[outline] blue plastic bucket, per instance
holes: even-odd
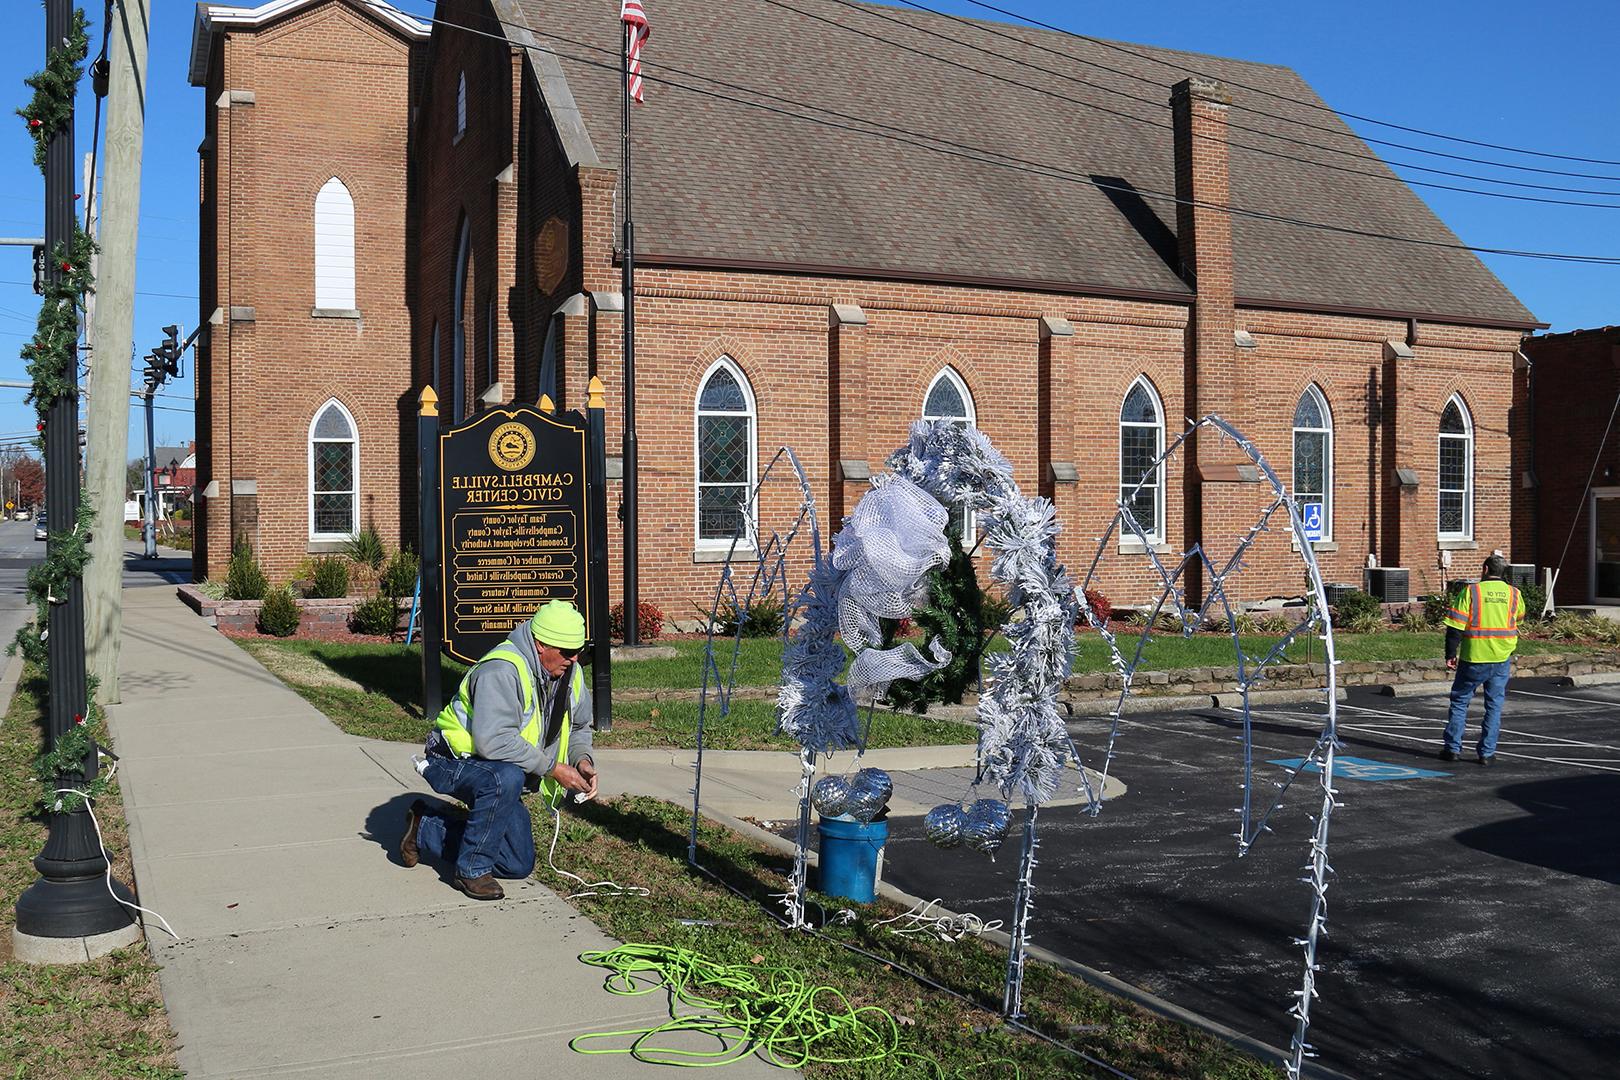
[[[819,822],[819,848],[818,863],[821,892],[867,904],[874,900],[878,858],[887,838],[888,828],[885,819],[863,824],[847,816],[835,818],[822,817]]]

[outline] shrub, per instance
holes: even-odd
[[[399,617],[398,607],[394,598],[386,596],[374,596],[363,601],[356,606],[351,621],[352,629],[357,633],[369,635],[391,635],[396,630]]]
[[[1083,627],[1100,624],[1106,626],[1113,614],[1113,606],[1103,593],[1093,588],[1086,588],[1084,592],[1085,603],[1092,613],[1092,617],[1088,619],[1083,612],[1078,624]]]
[[[377,570],[382,567],[387,557],[385,545],[374,525],[367,524],[346,545],[345,552],[350,559],[356,563]]]
[[[254,556],[251,545],[244,541],[236,545],[228,566],[225,585],[227,599],[238,600],[262,600],[269,589],[269,582]]]
[[[1424,614],[1427,621],[1432,627],[1440,625],[1451,606],[1451,598],[1443,593],[1429,596],[1424,598]]]
[[[664,617],[660,609],[655,604],[643,601],[637,604],[639,637],[644,641],[656,640],[662,633]],[[609,637],[615,640],[622,640],[624,636],[624,606],[622,602],[613,605],[610,609]]]
[[[1397,624],[1403,631],[1414,632],[1432,631],[1438,625],[1429,618],[1426,604],[1424,607],[1409,607],[1399,613],[1396,619]]]
[[[1332,614],[1333,626],[1355,633],[1375,632],[1383,626],[1383,609],[1377,598],[1359,590],[1350,590],[1342,595]]]
[[[1541,618],[1546,599],[1546,592],[1540,585],[1529,584],[1520,588],[1523,601],[1521,620],[1537,620]]]
[[[1255,622],[1255,628],[1258,633],[1279,636],[1287,634],[1293,627],[1294,623],[1284,615],[1275,612],[1258,617]]]
[[[348,595],[349,579],[348,567],[346,561],[337,557],[327,556],[315,560],[312,577],[313,583],[308,595],[313,598],[340,598]]]
[[[226,598],[228,588],[224,582],[213,579],[207,579],[195,584],[195,588],[204,596],[213,600],[222,600]]]
[[[290,637],[298,631],[300,619],[300,610],[288,587],[283,586],[269,591],[264,597],[258,619],[258,627],[261,632],[278,637]]]
[[[420,561],[413,552],[402,550],[395,553],[389,561],[379,580],[379,590],[382,595],[394,598],[405,598],[414,594],[420,570]]]
[[[783,630],[783,608],[781,602],[769,596],[754,600],[739,611],[738,605],[725,600],[715,614],[714,632],[718,635],[728,636],[737,635],[740,627],[740,636],[758,638],[775,636]],[[707,620],[707,612],[699,611]]]

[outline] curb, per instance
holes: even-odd
[[[1285,1067],[1291,1056],[1288,1052],[1218,1023],[1117,978],[1035,945],[1030,945],[1027,950],[1030,957],[1061,969],[1089,985],[1134,1004],[1150,1013],[1204,1031],[1257,1058]],[[702,817],[763,844],[777,853],[793,856],[796,845],[781,836],[726,814],[699,807]],[[877,894],[909,909],[926,902],[879,879],[876,884]],[[1317,1080],[1353,1080],[1347,1075],[1307,1061],[1301,1071],[1301,1076]],[[1009,947],[1010,937],[1002,931],[988,931],[979,936],[1003,948]],[[957,913],[936,905],[932,911],[950,918]],[[817,852],[808,851],[807,865],[817,865]]]
[[[972,743],[939,746],[905,747],[868,750],[862,759],[863,764],[896,771],[924,769],[973,767],[976,763],[976,746]],[[705,750],[704,757],[706,764],[719,768],[739,768],[751,771],[798,775],[801,767],[798,755],[787,750]],[[697,753],[691,750],[649,749],[619,749],[601,746],[593,751],[605,762],[693,768]],[[828,757],[818,754],[818,770]]]
[[[1429,681],[1424,682],[1401,684],[1376,684],[1370,688],[1379,695],[1399,698],[1433,696],[1448,694],[1452,687],[1452,681]]]
[[[1122,714],[1154,712],[1166,710],[1208,708],[1242,708],[1242,693],[1203,693],[1184,695],[1132,695],[1125,700]],[[1324,698],[1325,688],[1310,689],[1253,690],[1248,697],[1251,705],[1320,702]],[[1110,716],[1118,703],[1117,697],[1106,700],[1071,701],[1066,703],[1070,717]],[[1337,700],[1346,700],[1347,688],[1340,686],[1337,691]]]
[[[24,664],[24,660],[20,652],[10,656],[0,677],[0,723],[4,722],[5,715],[9,712],[10,704],[20,680]]]
[[[1575,687],[1596,686],[1620,684],[1620,672],[1592,672],[1583,674],[1568,675],[1555,679],[1555,685],[1562,687]]]

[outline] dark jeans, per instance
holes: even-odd
[[[479,759],[430,756],[423,775],[436,792],[461,800],[471,808],[465,821],[431,805],[420,821],[416,840],[422,855],[436,861],[454,862],[456,875],[468,880],[492,873],[501,878],[527,878],[533,871],[536,858],[531,819],[521,800],[525,778],[524,770],[516,764]]]

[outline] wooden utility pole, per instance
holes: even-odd
[[[95,346],[89,380],[87,423],[87,490],[97,521],[89,546],[92,555],[86,571],[86,642],[90,672],[99,680],[97,697],[104,705],[121,701],[117,677],[120,638],[124,516],[129,414],[129,371],[123,359],[132,352],[134,292],[144,126],[150,0],[121,0],[110,7],[107,118],[100,201],[100,254],[91,336]]]

